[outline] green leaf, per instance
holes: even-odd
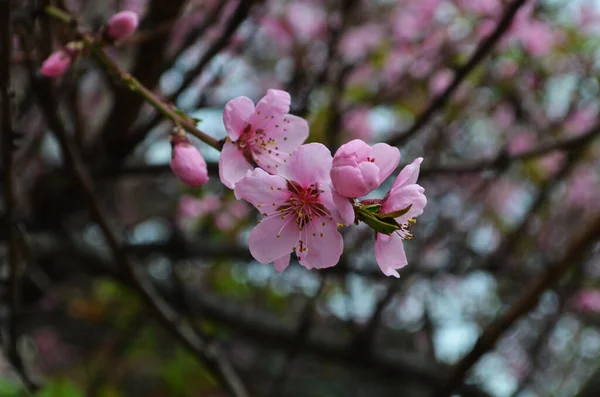
[[[371,213],[376,213],[380,210],[381,206],[381,204],[369,204],[371,205],[366,205],[361,207],[361,209],[365,210]]]
[[[397,218],[405,214],[411,209],[412,205],[411,203],[409,206],[403,209],[386,213],[384,213],[378,214],[378,217],[383,218]]]
[[[395,231],[400,229],[400,227],[396,221],[392,218],[380,218],[372,213],[359,208],[357,211],[358,218],[365,223],[370,227],[376,231],[383,234],[390,235]]]

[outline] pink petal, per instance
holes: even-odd
[[[271,175],[258,167],[243,177],[235,184],[234,193],[238,200],[244,200],[248,202],[258,209],[262,214],[269,214],[285,203],[289,196],[285,179],[279,176]]]
[[[254,103],[249,98],[241,96],[230,101],[225,105],[223,113],[223,121],[229,137],[232,141],[237,141],[248,123],[255,110]]]
[[[275,142],[273,146],[278,148],[277,151],[290,154],[303,144],[309,134],[309,127],[307,121],[300,117],[289,114],[281,117],[276,117],[274,122],[269,124],[264,130],[266,137],[274,140]]]
[[[392,189],[398,187],[408,185],[415,184],[417,180],[419,175],[420,165],[424,159],[420,157],[415,159],[412,163],[404,167],[398,176],[393,184]]]
[[[275,260],[274,262],[275,268],[278,272],[282,272],[289,266],[290,260],[290,254],[287,254],[282,257]]]
[[[261,263],[265,264],[270,263],[291,253],[294,247],[298,245],[298,241],[299,231],[293,217],[289,216],[283,219],[278,215],[264,218],[260,222],[252,231],[249,238],[249,246],[250,252],[255,259]]]
[[[107,34],[114,40],[122,40],[132,35],[136,30],[138,26],[139,22],[139,17],[137,13],[130,11],[121,11],[110,18],[107,25]]]
[[[281,90],[269,89],[264,97],[260,100],[256,106],[256,112],[255,117],[251,122],[254,126],[258,126],[257,120],[266,120],[272,117],[284,115],[289,112],[291,101],[290,93]]]
[[[307,249],[303,252],[296,251],[299,262],[308,269],[314,268],[319,269],[335,266],[338,262],[343,250],[343,240],[342,236],[337,229],[337,223],[333,220],[321,220],[315,219],[308,224],[305,229],[305,235],[303,232],[303,240]]]
[[[374,164],[378,166],[380,171],[379,178],[381,183],[385,181],[391,174],[395,170],[399,163],[400,159],[400,153],[398,148],[389,145],[384,143],[379,143],[372,146],[374,160]]]
[[[351,198],[355,198],[366,195],[375,189],[380,185],[380,181],[379,177],[380,169],[374,164],[368,161],[360,163],[356,166],[351,166],[333,167],[330,174],[332,182],[337,192],[343,196]]]
[[[397,188],[392,188],[389,196],[382,205],[380,212],[385,213],[401,210],[411,205],[412,205],[409,211],[400,217],[394,219],[401,224],[406,222],[410,218],[414,218],[422,214],[423,210],[427,203],[427,200],[424,194],[424,190],[420,185],[412,184],[413,185],[404,186]]]
[[[333,189],[332,194],[333,201],[339,213],[341,219],[341,223],[345,225],[350,225],[354,222],[355,218],[354,210],[351,201],[347,198],[341,195],[334,190]]]
[[[301,146],[289,157],[286,164],[281,170],[279,174],[289,180],[293,180],[306,187],[314,183],[329,185],[331,180],[329,174],[331,169],[332,161],[331,153],[327,147],[319,143],[310,143]]]
[[[383,273],[387,276],[392,276],[399,278],[400,276],[396,269],[400,269],[407,265],[407,260],[403,245],[403,241],[399,235],[395,233],[389,236],[381,233],[376,233],[375,250],[375,256],[378,264]]]
[[[238,180],[245,176],[248,171],[255,168],[247,161],[242,152],[237,146],[228,140],[227,140],[224,145],[219,158],[219,174],[221,182],[230,189],[232,189]]]

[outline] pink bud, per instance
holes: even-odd
[[[172,147],[172,158],[170,162],[170,166],[174,174],[184,183],[191,186],[199,186],[207,182],[208,178],[207,164],[199,151],[191,144],[187,138],[180,136],[174,136],[171,143]]]
[[[68,51],[64,49],[59,49],[51,54],[43,63],[40,69],[41,74],[47,77],[58,77],[65,73],[69,67],[72,62],[73,58],[73,54]]]
[[[341,195],[345,197],[352,198],[363,196],[375,189],[392,173],[398,164],[400,159],[400,154],[398,149],[383,143],[376,144],[371,147],[359,139],[355,139],[341,146],[336,153],[333,159],[332,168],[330,174],[334,189]]]
[[[139,17],[135,12],[129,11],[122,11],[112,16],[108,22],[106,33],[110,39],[115,41],[122,40],[132,35],[136,30],[138,26],[139,21]]]

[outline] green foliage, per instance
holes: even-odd
[[[201,390],[207,391],[213,389],[217,386],[214,380],[209,376],[204,368],[198,364],[196,359],[182,349],[177,349],[171,358],[166,362],[162,368],[162,378],[168,386],[170,390],[170,395],[191,395]]]
[[[7,397],[16,397],[25,396],[26,394],[25,390],[19,385],[10,380],[0,378],[0,396]]]
[[[84,397],[85,395],[78,386],[66,379],[58,378],[60,379],[55,379],[46,384],[47,385],[34,396],[38,397]]]

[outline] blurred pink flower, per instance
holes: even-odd
[[[222,184],[232,189],[236,182],[250,170],[260,167],[271,173],[276,173],[278,168],[284,164],[291,153],[299,147],[308,137],[308,125],[305,119],[288,114],[290,107],[290,94],[284,91],[269,89],[266,96],[261,99],[255,107],[252,101],[246,97],[238,97],[228,102],[225,107],[223,115],[223,120],[228,136],[222,150],[219,160],[219,173]]]
[[[568,203],[576,207],[598,207],[600,196],[599,179],[595,168],[588,166],[581,166],[576,169],[569,180],[566,195]]]
[[[587,312],[600,312],[600,291],[592,289],[583,289],[578,292],[574,297],[572,301],[572,307],[578,311]]]
[[[475,14],[482,15],[494,16],[498,14],[498,12],[502,10],[502,5],[499,0],[479,0],[475,1],[471,0],[455,0],[456,4],[462,11]]]
[[[356,61],[368,55],[378,47],[382,42],[384,38],[384,31],[382,25],[370,24],[351,29],[345,34],[340,43],[341,53],[348,61]]]
[[[513,107],[506,103],[500,103],[496,108],[493,114],[493,118],[497,126],[502,130],[506,130],[512,125],[515,120],[515,113]]]
[[[431,23],[433,20],[435,12],[442,0],[411,0],[401,2],[396,9],[393,18],[393,25],[394,33],[397,39],[402,41],[406,40],[411,41],[424,36],[427,31],[431,29]]]
[[[252,231],[249,240],[250,252],[255,259],[263,264],[274,262],[276,270],[282,272],[289,264],[291,252],[295,252],[300,264],[309,269],[330,267],[337,264],[343,249],[342,236],[336,228],[340,217],[332,200],[330,173],[332,162],[331,153],[323,144],[311,143],[302,146],[293,153],[280,171],[280,175],[271,175],[258,168],[249,173],[238,181],[234,189],[236,198],[246,200],[260,211],[264,217]]]
[[[587,106],[580,108],[576,109],[567,119],[564,124],[565,131],[568,136],[576,136],[581,134],[585,132],[592,127],[596,123],[598,116],[598,110],[591,106]]]
[[[448,69],[444,69],[435,73],[431,78],[429,84],[429,89],[430,93],[436,96],[441,94],[451,83],[454,76],[454,72]]]
[[[107,24],[106,33],[109,38],[115,41],[123,40],[132,35],[137,29],[139,22],[139,15],[132,11],[121,11],[110,18]]]
[[[412,238],[409,228],[414,218],[422,214],[427,202],[424,192],[424,188],[416,183],[418,178],[420,166],[423,158],[417,158],[410,164],[404,167],[396,179],[390,191],[383,200],[379,213],[389,213],[402,210],[410,206],[408,212],[401,216],[393,219],[401,226],[401,229],[389,235],[381,233],[376,233],[375,250],[375,254],[378,265],[384,274],[388,276],[400,277],[397,269],[403,268],[408,263],[403,246],[403,240]]]
[[[58,77],[64,74],[70,66],[73,60],[74,56],[73,52],[64,48],[62,48],[53,52],[43,63],[40,69],[41,74],[47,77]]]
[[[192,186],[200,186],[208,181],[208,176],[207,165],[202,155],[195,146],[191,144],[185,136],[175,135],[171,139],[172,153],[172,157],[170,162],[170,166],[176,177],[186,184]]]
[[[343,129],[351,139],[360,139],[366,141],[370,140],[372,138],[373,132],[372,128],[369,122],[369,118],[370,112],[368,108],[364,107],[360,107],[345,113],[342,119],[342,127]]]
[[[389,145],[384,143],[380,143],[370,146],[361,140],[355,139],[341,146],[337,151],[334,156],[330,175],[333,186],[337,193],[348,198],[355,198],[366,195],[375,189],[390,176],[398,164],[400,159],[400,153],[398,149]]]

